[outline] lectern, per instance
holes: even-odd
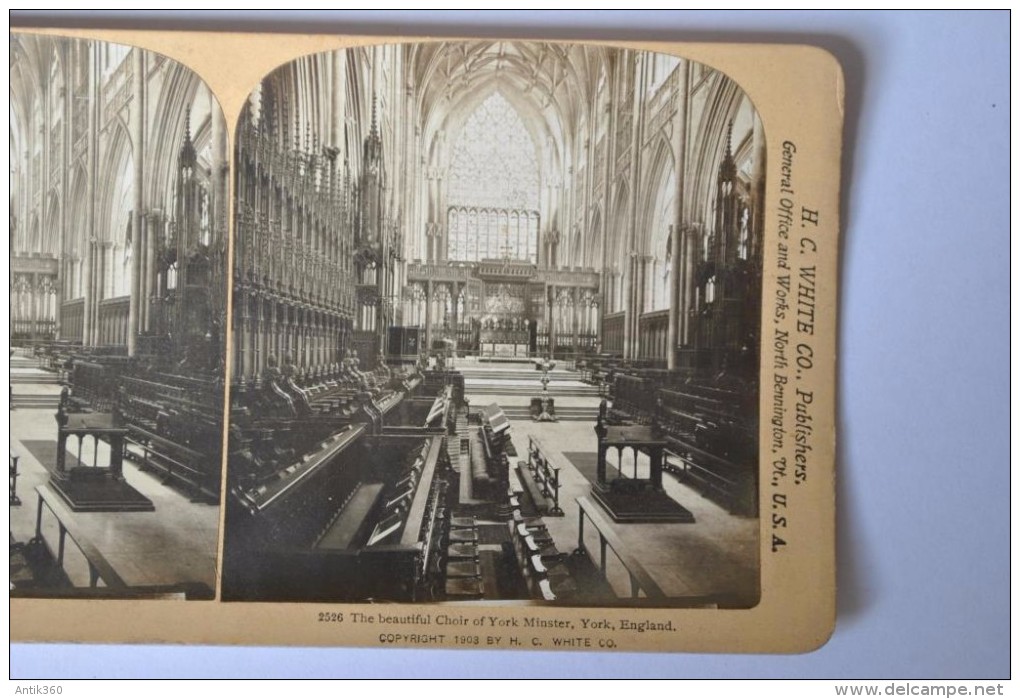
[[[112,412],[69,412],[70,399],[64,388],[56,416],[58,428],[55,469],[50,482],[54,489],[66,500],[73,512],[101,512],[154,511],[154,504],[123,480],[123,457],[128,429],[121,425],[116,409]],[[100,442],[109,446],[109,453],[104,459],[101,455]],[[70,439],[72,449],[73,464],[68,466],[68,445]]]
[[[664,491],[662,475],[666,442],[659,435],[656,426],[635,424],[608,425],[606,415],[606,401],[602,400],[595,429],[598,441],[596,482],[592,484],[592,496],[616,522],[627,523],[671,522],[694,523],[694,516]],[[614,449],[616,454],[616,468],[607,463],[607,453]],[[647,458],[647,470],[639,465],[642,455]],[[631,468],[627,470],[628,457]]]

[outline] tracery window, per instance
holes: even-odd
[[[495,92],[481,104],[465,123],[453,146],[449,176],[447,220],[449,260],[478,261],[485,259],[512,259],[536,262],[539,221],[539,185],[540,177],[536,146],[518,113],[499,92]]]

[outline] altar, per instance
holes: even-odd
[[[487,342],[483,340],[480,344],[480,356],[484,358],[529,359],[529,345],[524,343]]]

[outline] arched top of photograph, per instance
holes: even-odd
[[[10,165],[11,361],[23,383],[11,396],[11,437],[22,493],[39,493],[38,508],[11,507],[12,577],[12,597],[138,598],[212,599],[217,585],[217,544],[222,463],[223,379],[226,350],[229,156],[226,124],[217,98],[192,70],[156,52],[121,44],[43,34],[10,33]],[[96,448],[87,455],[71,447],[91,436]],[[76,546],[64,557],[65,533]]]
[[[241,329],[232,365],[241,445],[273,432],[278,454],[231,451],[223,587],[225,599],[424,601],[527,599],[603,605],[633,604],[625,580],[642,580],[641,595],[664,607],[719,606],[750,608],[759,600],[757,444],[765,136],[754,106],[738,84],[711,67],[672,55],[591,45],[518,41],[449,41],[375,45],[308,55],[273,70],[252,92],[240,117],[236,138],[235,325]],[[340,511],[321,499],[316,480],[333,478],[323,462],[363,465],[360,477],[344,470]],[[370,399],[371,427],[363,436],[345,432],[342,446],[322,421],[323,412],[345,421]],[[250,417],[266,406],[297,419],[288,436]],[[337,567],[324,576],[309,568],[325,545]],[[598,531],[612,539],[617,563],[599,559]],[[304,339],[325,326],[328,342]],[[427,432],[444,424],[453,440]],[[617,429],[628,421],[644,426],[632,433]],[[279,524],[302,517],[301,531]],[[612,411],[599,406],[613,394]]]

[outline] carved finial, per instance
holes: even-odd
[[[736,167],[732,152],[732,138],[733,122],[730,121],[727,128],[725,153],[720,167],[718,177],[720,182],[724,181],[728,181],[732,182],[736,176]]]
[[[195,150],[192,142],[190,128],[190,120],[191,106],[187,105],[185,112],[185,127],[184,140],[179,155],[180,165],[189,167],[193,166],[197,158]]]

